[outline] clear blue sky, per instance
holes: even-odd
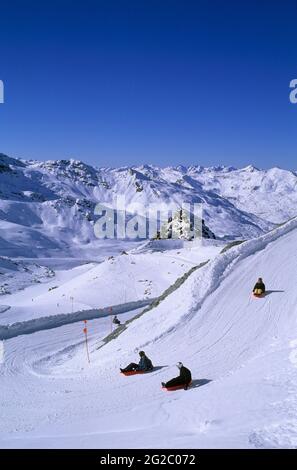
[[[2,0],[0,11],[0,76],[5,86],[5,104],[0,105],[0,151],[18,157],[39,159],[78,158],[97,165],[112,166],[150,163],[162,165],[175,164],[220,164],[243,166],[251,163],[261,167],[279,166],[297,169],[297,106],[289,103],[289,81],[297,77],[297,0],[195,0],[138,0],[112,1],[70,0],[32,1]]]

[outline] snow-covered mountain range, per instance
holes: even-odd
[[[217,237],[228,239],[239,238],[249,238],[260,235],[297,214],[297,176],[295,172],[274,168],[267,170],[260,170],[251,166],[241,169],[230,167],[216,167],[206,168],[199,166],[162,168],[150,165],[135,167],[107,168],[95,168],[78,160],[40,161],[14,159],[0,153],[0,255],[15,256],[49,256],[62,250],[66,253],[73,253],[74,247],[88,246],[95,241],[94,230],[94,210],[96,203],[111,203],[116,195],[125,195],[127,203],[141,203],[145,208],[149,203],[173,202],[179,205],[183,203],[203,203],[203,216],[207,225]]]

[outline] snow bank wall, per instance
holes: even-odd
[[[10,325],[0,325],[0,340],[6,340],[17,336],[34,333],[39,331],[56,328],[64,325],[86,320],[91,320],[112,315],[116,315],[142,308],[152,303],[156,299],[152,298],[139,301],[129,302],[124,304],[98,309],[85,310],[67,314],[61,314],[44,317],[41,317],[27,321],[14,323]]]

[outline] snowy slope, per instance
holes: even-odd
[[[78,265],[70,269],[71,264],[67,261],[64,269],[60,269],[52,259],[55,269],[48,270],[51,276],[47,278],[47,283],[42,283],[42,273],[41,271],[32,286],[21,292],[14,292],[19,288],[28,286],[28,274],[22,270],[17,275],[12,269],[17,265],[23,266],[24,262],[12,262],[5,258],[7,265],[7,274],[3,280],[3,294],[8,291],[15,295],[2,295],[1,303],[10,306],[9,310],[0,315],[0,326],[29,320],[52,315],[67,314],[78,311],[102,308],[147,299],[153,299],[158,296],[181,276],[195,266],[216,256],[224,246],[221,241],[205,240],[201,243],[184,242],[180,240],[162,240],[143,243],[134,250],[115,256],[107,256],[101,263],[77,261]],[[11,291],[5,290],[8,277],[11,279],[10,286]],[[49,260],[40,260],[47,265]]]
[[[296,365],[296,314],[297,218],[285,225],[259,238],[250,240],[223,253],[190,276],[186,282],[157,306],[130,324],[125,332],[102,348],[96,349],[108,328],[103,319],[89,325],[90,335],[91,364],[87,364],[81,331],[82,325],[78,324],[6,341],[4,361],[0,370],[3,393],[0,397],[0,404],[5,413],[0,425],[2,447],[146,447],[297,447],[296,394],[297,390]],[[171,394],[160,390],[160,382],[176,374],[175,363],[180,360],[192,369],[194,382],[192,389]],[[118,371],[119,366],[136,359],[139,348],[144,348],[158,368],[155,372],[144,376],[122,377]],[[258,275],[263,276],[269,291],[264,299],[251,298],[251,289]]]
[[[215,298],[221,311],[223,307],[228,310],[232,301],[230,294],[233,288],[232,283],[236,282],[236,286],[243,281],[238,276],[237,265],[239,265],[238,269],[243,271],[243,276],[248,278],[250,275],[251,280],[241,287],[247,300],[247,308],[251,305],[251,300],[248,294],[254,281],[260,276],[267,280],[266,271],[273,272],[273,270],[286,272],[286,262],[290,257],[290,263],[293,267],[297,256],[293,248],[297,233],[297,219],[293,219],[283,226],[259,238],[250,240],[227,251],[217,257],[196,273],[186,282],[184,286],[170,296],[147,316],[133,323],[129,328],[117,341],[116,347],[119,348],[123,340],[126,350],[126,336],[131,349],[138,347],[143,347],[148,344],[153,343],[166,336],[174,330],[178,333],[180,329],[186,328],[189,322],[191,331],[193,331],[193,319],[200,324],[202,313],[196,314],[213,292],[215,293],[220,288],[222,283],[232,279],[226,291],[228,299],[224,298],[220,301],[216,295]],[[255,270],[254,279],[250,273],[246,274],[243,267],[245,258],[251,263],[251,269]],[[265,271],[258,261],[258,257],[262,258],[268,245],[267,254],[264,261]],[[284,249],[279,253],[274,241],[278,242]],[[270,295],[259,306],[271,303]],[[241,302],[241,297],[235,294],[235,303]],[[174,304],[174,313],[168,316],[168,312]],[[291,294],[294,300],[297,296],[294,288]],[[287,243],[287,236],[291,249],[285,247]],[[104,349],[106,350],[113,347],[112,343]],[[273,290],[278,287],[271,285],[268,281]],[[268,257],[273,253],[273,260]],[[288,279],[289,275],[285,275],[284,279]],[[137,329],[137,339],[134,337]],[[144,338],[142,343],[140,338]]]
[[[175,203],[178,207],[183,203],[202,203],[204,209],[203,216],[207,225],[218,237],[247,239],[260,235],[272,228],[273,224],[283,222],[296,215],[297,192],[296,187],[297,178],[294,172],[277,169],[261,170],[251,167],[240,169],[225,167],[204,168],[200,166],[164,168],[146,165],[137,167],[109,168],[96,168],[76,160],[65,160],[41,162],[12,159],[0,153],[0,254],[7,256],[39,256],[55,256],[60,252],[67,253],[72,256],[80,255],[96,241],[94,234],[94,208],[96,203],[114,204],[115,195],[125,195],[127,204],[140,204],[146,209],[150,203]]]

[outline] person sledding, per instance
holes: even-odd
[[[153,370],[153,366],[152,362],[146,355],[144,351],[139,351],[140,360],[138,364],[134,363],[129,364],[126,368],[121,369],[119,370],[123,373],[132,372],[134,371],[145,372]]]
[[[177,366],[180,372],[179,376],[172,379],[167,382],[162,382],[162,387],[168,389],[174,389],[178,387],[186,389],[188,388],[192,381],[192,378],[191,371],[187,368],[180,362],[179,363],[178,361]]]
[[[254,287],[253,292],[254,295],[257,296],[261,296],[265,294],[265,285],[262,278],[259,278],[257,282]]]
[[[114,316],[113,320],[113,324],[117,325],[117,326],[121,324],[121,323],[117,316]]]

